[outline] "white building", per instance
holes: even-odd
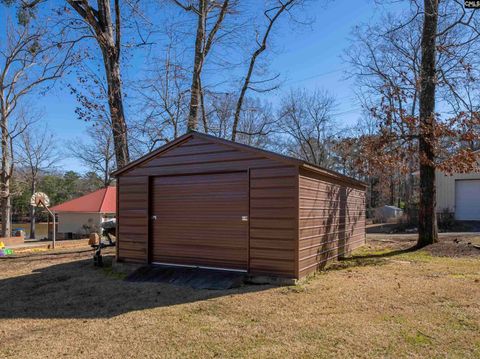
[[[437,201],[437,213],[448,212],[453,213],[456,220],[480,220],[480,173],[476,173],[456,174],[450,175],[437,171],[436,174]]]
[[[88,237],[91,232],[100,232],[100,227],[102,222],[109,220],[115,217],[116,209],[116,187],[108,187],[52,207],[51,210],[58,216],[58,227],[57,231],[60,238],[68,239],[73,238],[83,238]]]

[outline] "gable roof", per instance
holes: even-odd
[[[116,187],[110,186],[111,187],[104,188],[80,197],[49,208],[52,212],[64,212],[103,213],[116,213]]]
[[[341,180],[363,186],[366,186],[366,183],[341,174],[304,161],[296,158],[280,154],[270,151],[239,143],[194,131],[191,132],[179,137],[173,141],[166,144],[119,169],[113,172],[111,175],[116,177],[142,163],[147,161],[164,152],[192,138],[200,138],[212,142],[235,148],[241,151],[258,154],[259,153],[267,158],[284,163],[288,165],[292,165],[300,167],[310,171],[318,173],[334,179]]]

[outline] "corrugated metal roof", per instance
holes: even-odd
[[[63,203],[50,208],[53,212],[73,212],[96,213],[116,213],[116,187],[111,186],[96,191],[83,196]]]

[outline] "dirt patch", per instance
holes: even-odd
[[[16,246],[12,247],[15,252],[26,252],[39,251],[37,252],[44,251],[51,251],[52,245],[52,240],[43,240],[41,241],[26,241],[22,246]],[[56,250],[59,250],[73,248],[89,248],[88,239],[81,239],[77,240],[56,240]]]
[[[454,257],[463,257],[465,256],[480,257],[480,236],[465,237],[463,236],[450,236],[446,237],[441,237],[438,243],[428,246],[425,249],[433,255],[435,256]]]
[[[433,256],[452,257],[480,257],[480,235],[473,233],[441,233],[439,236],[439,242],[422,248]],[[393,251],[405,251],[410,248],[414,247],[417,241],[417,234],[397,234],[393,235],[385,234],[369,234],[369,240],[366,246],[359,250],[371,253],[379,250],[384,252]]]
[[[417,234],[418,230],[417,226],[412,225],[405,223],[379,223],[367,225],[366,230],[368,234]],[[452,223],[450,223],[446,226],[439,228],[439,233],[476,233],[480,232],[480,221],[458,221],[452,220]]]

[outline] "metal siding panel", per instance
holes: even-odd
[[[118,236],[117,243],[117,258],[122,261],[133,262],[147,262],[148,234],[148,177],[128,177],[120,176],[117,180],[118,194],[117,198],[118,202],[117,209],[117,232]]]
[[[328,261],[336,258],[347,253],[365,242],[365,192],[344,182],[333,182],[319,175],[302,170],[299,179],[299,245],[298,252],[300,277],[307,275],[322,267]]]
[[[297,195],[296,190],[297,170],[294,166],[274,169],[251,169],[250,192],[250,245],[251,249],[250,264],[250,270],[252,274],[262,275],[281,276],[293,278],[297,278],[296,249],[298,240],[297,223]]]

